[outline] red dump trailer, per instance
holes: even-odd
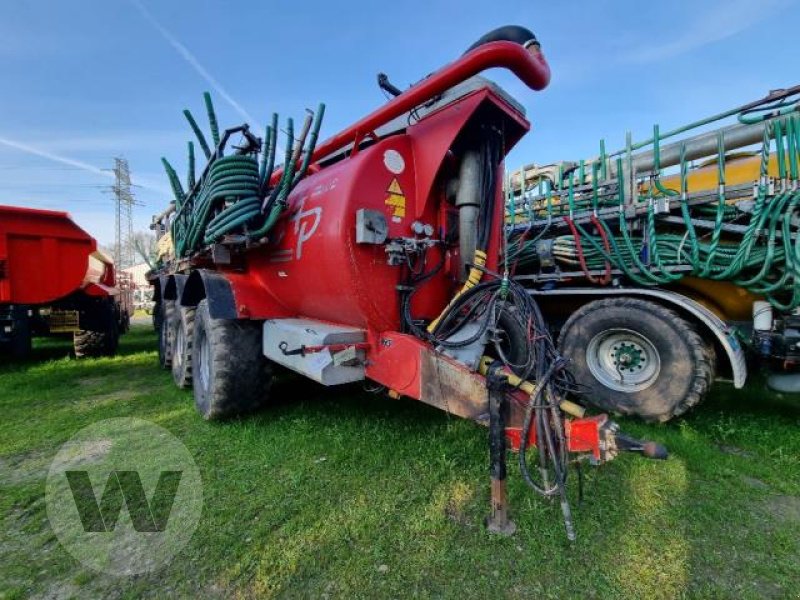
[[[127,329],[132,308],[132,284],[129,278],[118,278],[112,261],[97,249],[97,241],[80,227],[64,212],[5,206],[0,206],[0,352],[20,357],[29,353],[33,336],[73,334],[76,357],[112,355],[116,352],[119,334]]]

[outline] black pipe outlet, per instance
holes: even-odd
[[[507,25],[495,29],[485,34],[480,38],[466,50],[465,54],[487,43],[499,41],[508,41],[517,43],[523,45],[538,44],[535,34],[528,29],[520,26],[512,25]]]

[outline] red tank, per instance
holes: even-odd
[[[410,125],[406,122],[405,111],[453,87],[471,74],[497,64],[510,68],[536,88],[547,82],[537,80],[547,64],[515,43],[499,42],[473,52],[471,62],[460,61],[415,87],[412,97],[407,93],[325,143],[314,154],[317,172],[303,179],[289,197],[289,208],[270,237],[277,242],[248,251],[245,266],[225,274],[234,286],[238,316],[245,318],[308,317],[367,329],[372,332],[395,331],[400,327],[397,287],[402,270],[389,263],[384,245],[357,243],[357,214],[362,210],[384,215],[387,239],[420,237],[413,229],[429,227],[434,238],[458,237],[458,209],[448,199],[447,184],[457,178],[462,152],[470,140],[480,138],[480,127],[489,122],[503,129],[504,155],[530,128],[519,106],[490,82],[480,79],[451,93],[451,97]],[[414,296],[413,311],[421,318],[437,317],[463,279],[463,260],[458,249],[437,246],[429,251],[428,265],[443,260],[443,269]],[[487,252],[487,269],[496,267],[502,228],[502,185],[495,186],[494,223]],[[363,147],[364,134],[382,126],[376,143]],[[391,118],[404,116],[395,133],[391,131]],[[500,163],[497,182],[503,169]]]

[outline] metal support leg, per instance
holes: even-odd
[[[491,532],[508,536],[513,535],[516,530],[516,525],[509,519],[506,480],[506,457],[505,414],[506,402],[504,393],[501,386],[490,385],[489,394],[489,411],[490,415],[489,434],[490,462],[491,490],[491,512],[486,521],[487,529]]]

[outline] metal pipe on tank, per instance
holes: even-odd
[[[764,127],[770,126],[774,118],[753,124],[734,124],[721,129],[701,134],[661,146],[660,151],[660,169],[680,164],[682,144],[686,147],[686,160],[689,161],[718,155],[718,134],[723,133],[725,153],[763,141]],[[530,164],[522,168],[519,173],[511,176],[513,189],[518,190],[523,182],[531,180],[535,175],[540,176],[544,173],[549,174],[552,181],[557,181],[557,166],[541,166]],[[654,169],[654,152],[650,150],[632,155],[633,170],[638,174],[648,173]],[[615,179],[617,175],[615,156],[624,156],[626,151],[621,151],[607,156],[607,179]],[[585,162],[585,170],[590,174],[593,165],[601,159],[596,157]],[[627,171],[627,158],[623,162],[623,172]],[[577,163],[564,163],[564,165],[577,167]]]
[[[681,156],[681,146],[685,144],[686,150],[686,160],[694,160],[709,156],[715,156],[718,151],[718,138],[721,132],[724,137],[724,148],[727,152],[761,142],[763,138],[766,121],[753,124],[734,124],[719,130],[705,133],[683,140],[662,146],[660,150],[660,167],[665,168],[679,164]],[[654,167],[654,152],[651,150],[633,155],[633,165],[636,172],[640,173],[652,171]],[[612,162],[611,175],[615,174],[616,169]]]
[[[467,263],[472,261],[477,247],[477,224],[480,202],[481,161],[479,153],[474,150],[469,150],[463,155],[459,171],[458,189],[456,194],[455,205],[459,211],[459,228],[460,276],[462,281],[466,279],[467,273]]]

